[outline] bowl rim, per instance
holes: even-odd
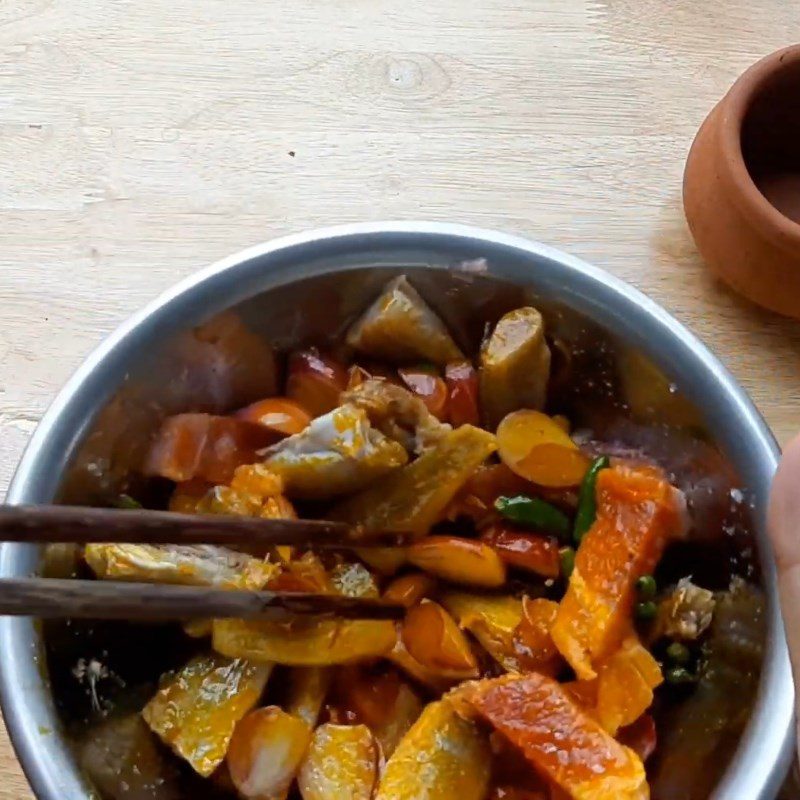
[[[544,244],[513,235],[455,223],[416,221],[352,223],[281,237],[228,256],[177,283],[123,323],[90,354],[57,395],[34,432],[11,483],[6,502],[16,504],[36,500],[37,485],[46,480],[47,454],[57,447],[73,448],[82,438],[94,414],[65,432],[69,409],[94,388],[100,374],[136,353],[148,327],[164,329],[175,312],[205,301],[208,314],[217,312],[271,286],[260,286],[283,268],[274,259],[294,260],[294,270],[285,283],[340,270],[313,262],[339,247],[345,251],[425,246],[442,251],[470,250],[480,256],[488,250],[537,265],[574,303],[626,331],[632,342],[663,367],[668,363],[697,394],[721,404],[737,434],[727,444],[737,448],[739,462],[746,464],[758,497],[766,495],[780,452],[767,425],[742,388],[712,354],[693,334],[647,296],[601,269]],[[768,605],[768,637],[758,697],[750,720],[731,763],[712,796],[718,800],[768,800],[776,795],[791,762],[794,740],[794,689],[778,602],[774,561],[761,518],[758,533]],[[50,720],[54,714],[46,679],[38,670],[36,635],[33,620],[0,617],[0,702],[10,738],[29,783],[40,800],[87,800],[76,765],[70,762],[61,736],[46,738],[34,715],[37,709]],[[20,575],[27,555],[18,544],[0,546],[0,576]],[[493,257],[488,274],[524,284],[518,268],[506,268]],[[93,407],[95,412],[118,385],[116,381]],[[216,298],[223,284],[227,289],[223,299]]]

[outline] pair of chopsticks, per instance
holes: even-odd
[[[352,619],[400,619],[405,608],[376,599],[276,591],[246,591],[177,585],[114,581],[32,578],[0,579],[0,615],[66,618],[170,620],[209,617],[284,619],[296,615],[324,615]],[[204,516],[137,509],[125,510],[64,506],[0,506],[0,542],[30,543],[110,543],[187,545],[208,544],[251,548],[283,545],[335,549],[397,546],[403,544],[401,536],[365,535],[345,523],[317,520],[265,519],[215,515]]]

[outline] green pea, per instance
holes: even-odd
[[[523,495],[512,497],[499,496],[495,502],[495,508],[504,518],[523,526],[554,534],[562,538],[568,537],[570,529],[570,522],[568,517],[556,507],[538,498],[534,498]]]
[[[690,649],[680,642],[673,642],[667,647],[666,654],[668,659],[678,665],[686,665],[691,659]]]
[[[676,685],[684,685],[696,682],[696,676],[684,667],[680,666],[668,668],[665,674],[665,679],[669,684]]]
[[[596,485],[599,472],[609,467],[609,460],[607,456],[601,456],[594,460],[587,471],[580,486],[578,505],[573,531],[574,543],[579,544],[596,519]]]
[[[564,547],[559,550],[561,573],[567,580],[570,577],[574,569],[575,563],[575,550],[570,547]]]
[[[634,613],[637,620],[642,621],[651,621],[657,616],[657,605],[652,601],[639,602],[635,607]]]
[[[641,599],[646,600],[651,600],[657,595],[657,584],[655,578],[651,575],[643,575],[636,580],[636,589]]]

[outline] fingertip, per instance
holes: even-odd
[[[778,564],[789,566],[800,563],[800,434],[785,448],[772,485],[768,514],[768,529]]]

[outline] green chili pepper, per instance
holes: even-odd
[[[609,467],[609,457],[601,456],[594,460],[585,475],[580,487],[578,507],[573,532],[574,541],[578,544],[594,523],[596,516],[596,488],[597,478],[600,471]]]
[[[564,547],[559,550],[561,574],[564,578],[569,579],[574,569],[575,563],[575,550],[571,547]]]
[[[116,499],[114,505],[118,508],[131,510],[136,509],[140,509],[143,507],[141,503],[136,500],[129,495],[125,494],[120,494]]]
[[[676,666],[668,669],[665,673],[665,679],[669,684],[678,685],[693,683],[697,680],[695,675],[684,667],[680,666]]]
[[[685,665],[690,661],[691,655],[688,647],[679,642],[673,642],[666,648],[666,654],[669,660],[678,665]]]
[[[658,609],[655,603],[651,601],[637,603],[635,607],[634,612],[636,619],[640,621],[651,621],[656,617]]]
[[[569,537],[570,522],[568,517],[556,507],[540,499],[521,495],[520,496],[510,497],[500,496],[495,502],[495,508],[505,518],[520,525],[551,533],[563,538]]]
[[[643,600],[651,600],[657,595],[657,584],[655,578],[651,575],[643,575],[637,579],[635,586],[640,598]]]

